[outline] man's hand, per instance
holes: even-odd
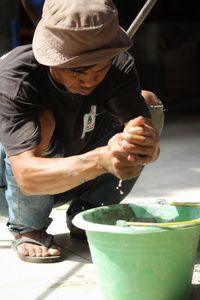
[[[124,135],[123,148],[128,154],[128,160],[134,161],[136,165],[145,165],[152,162],[157,159],[159,152],[159,138],[158,134],[151,121],[152,120],[146,119],[143,117],[138,117],[129,121],[124,129]]]
[[[115,135],[109,140],[109,141],[107,146],[101,148],[99,154],[99,165],[103,167],[105,171],[114,175],[120,179],[124,180],[126,179],[130,179],[139,176],[141,170],[141,166],[136,166],[134,162],[133,161],[128,159],[129,154],[123,147],[123,143],[125,140],[123,134],[124,133],[119,133]]]
[[[117,134],[110,139],[107,146],[100,151],[100,163],[106,171],[111,173],[117,177],[122,180],[127,179],[133,178],[139,176],[143,165],[147,164],[153,161],[158,157],[159,151],[159,140],[158,135],[151,122],[143,117],[138,117],[128,122],[128,123],[125,127],[123,132]]]

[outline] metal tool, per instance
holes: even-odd
[[[130,26],[127,31],[127,34],[132,38],[143,22],[144,20],[152,9],[155,4],[158,1],[156,0],[147,0],[146,2],[134,20]]]
[[[30,19],[31,19],[35,26],[36,26],[39,21],[41,17],[37,12],[35,8],[34,10],[34,6],[32,0],[21,0],[23,6]],[[44,1],[41,1],[41,3],[43,2],[44,4]]]

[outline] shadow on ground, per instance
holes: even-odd
[[[199,300],[200,298],[200,284],[196,285],[192,285],[191,294],[190,298],[188,299],[191,300]]]
[[[57,244],[61,246],[63,254],[62,256],[62,260],[68,260],[76,262],[87,263],[92,263],[90,252],[88,244],[86,240],[82,240],[75,238],[71,238],[70,234],[68,233],[64,234],[58,234],[54,236]]]

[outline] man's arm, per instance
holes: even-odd
[[[71,189],[104,173],[108,172],[121,179],[128,179],[137,176],[136,169],[140,170],[142,165],[149,163],[157,158],[159,151],[159,140],[156,131],[149,121],[142,117],[139,117],[129,121],[125,127],[124,132],[116,134],[111,138],[106,146],[98,148],[86,153],[79,155],[63,158],[47,158],[41,157],[41,153],[48,145],[54,130],[55,126],[54,118],[50,112],[46,112],[40,117],[41,125],[41,143],[35,148],[14,156],[9,157],[12,169],[16,180],[23,193],[30,195],[53,194],[61,193]]]
[[[23,193],[30,195],[53,194],[61,193],[71,189],[102,174],[107,172],[111,173],[120,179],[126,179],[135,177],[135,167],[151,161],[150,157],[154,156],[155,147],[153,145],[151,150],[144,150],[154,143],[154,136],[144,137],[141,142],[141,132],[135,137],[127,137],[123,132],[115,135],[110,139],[108,145],[103,147],[98,148],[84,154],[63,158],[44,158],[39,156],[42,147],[41,145],[18,155],[12,156],[9,158],[15,178]],[[134,148],[132,143],[134,139],[135,142]],[[130,144],[127,139],[132,139]],[[143,116],[136,119],[143,119]]]
[[[64,192],[73,188],[102,174],[105,173],[105,169],[99,164],[98,159],[100,149],[98,148],[84,154],[63,158],[45,158],[37,156],[38,148],[33,149],[9,158],[15,178],[23,193],[28,195],[55,194]]]
[[[46,111],[40,114],[41,132],[41,143],[36,147],[17,155],[11,156],[9,158],[14,175],[17,182],[22,191],[23,192],[28,195],[54,194],[61,193],[79,185],[84,182],[94,178],[104,173],[105,171],[98,162],[98,156],[101,149],[96,149],[84,154],[80,155],[63,158],[46,158],[42,157],[42,153],[48,146],[55,128],[55,122],[53,114],[49,111]]]

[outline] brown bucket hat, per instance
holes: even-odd
[[[132,41],[124,30],[119,26],[118,13],[117,8],[111,0],[46,0],[43,7],[43,14],[41,19],[36,28],[33,39],[33,49],[36,60],[43,65],[61,68],[71,68],[92,65],[112,58],[120,53],[125,51],[132,46]]]

